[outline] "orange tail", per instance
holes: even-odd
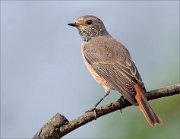
[[[137,102],[139,107],[143,113],[145,117],[149,124],[149,125],[153,126],[157,124],[161,124],[163,123],[162,121],[155,113],[148,102],[141,87],[137,84],[135,85],[134,86],[136,93],[135,98]]]

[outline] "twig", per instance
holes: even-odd
[[[117,101],[106,105],[107,106],[103,106],[96,110],[97,116],[98,117],[95,117],[94,112],[87,112],[75,119],[71,121],[68,121],[63,115],[59,114],[58,113],[54,116],[41,128],[39,132],[38,132],[34,135],[33,139],[43,139],[56,138],[60,138],[72,131],[85,124],[97,118],[112,112],[117,110],[122,109],[126,107],[131,106],[131,104],[125,100],[126,101],[122,101],[121,99]],[[176,85],[169,86],[162,88],[150,91],[146,94],[147,99],[150,100],[159,98],[164,97],[171,96],[176,94],[180,94],[180,84],[176,84]]]

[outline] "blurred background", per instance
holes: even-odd
[[[140,72],[147,90],[155,89],[174,84],[180,82],[179,77],[179,36],[179,1],[118,1],[57,1],[15,1],[1,1],[1,123],[1,138],[31,138],[55,113],[60,113],[66,116],[71,121],[93,107],[96,102],[104,95],[104,90],[91,76],[86,68],[82,58],[80,50],[82,41],[76,29],[67,25],[67,23],[74,22],[75,19],[83,15],[95,15],[103,20],[107,29],[112,36],[123,43],[130,51],[133,59]],[[180,106],[180,95],[164,98],[151,101],[151,105],[164,121],[164,125],[152,128],[147,123],[140,110],[136,107],[132,106],[123,110],[122,114],[118,111],[111,113],[81,127],[65,136],[65,138],[122,138],[126,139],[130,138],[163,139],[179,139],[180,135]],[[101,106],[116,100],[120,97],[119,93],[112,91],[108,98],[105,99]]]

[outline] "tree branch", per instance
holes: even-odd
[[[71,121],[68,121],[63,115],[59,114],[58,113],[54,116],[34,135],[33,139],[43,139],[56,138],[60,138],[72,131],[85,124],[102,116],[117,110],[122,109],[126,107],[131,106],[131,104],[125,100],[126,101],[122,101],[122,99],[119,99],[118,101],[108,104],[105,106],[103,106],[96,110],[97,116],[98,117],[95,117],[94,112],[87,112],[75,119]],[[177,94],[180,94],[180,84],[176,84],[176,85],[169,86],[162,88],[154,90],[147,92],[146,96],[148,100],[156,99],[158,98],[170,96]]]

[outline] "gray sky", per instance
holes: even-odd
[[[140,72],[146,87],[149,90],[176,83],[178,82],[179,72],[179,7],[178,1],[161,1],[157,2],[153,1],[149,2],[137,1],[110,1],[85,2],[61,1],[39,1],[35,2],[25,1],[27,2],[19,1],[14,2],[10,1],[2,1],[1,4],[1,138],[23,138],[32,137],[37,130],[55,114],[58,112],[65,115],[70,121],[92,107],[104,93],[103,88],[95,82],[88,72],[83,61],[80,50],[82,41],[76,29],[67,26],[67,23],[73,22],[77,17],[88,14],[95,15],[102,19],[107,29],[112,36],[123,43],[129,50]],[[108,122],[107,118],[102,118],[86,125],[66,136],[67,138],[90,137],[103,137],[101,128],[103,123]],[[119,94],[114,92],[106,102],[118,99]],[[118,118],[121,120],[122,116]]]

